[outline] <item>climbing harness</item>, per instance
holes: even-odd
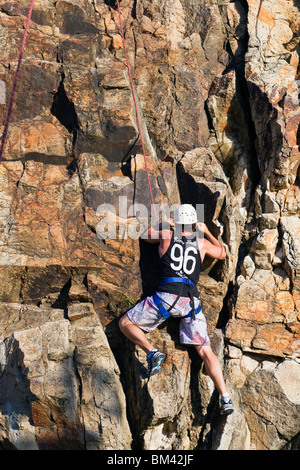
[[[26,23],[25,30],[22,43],[20,52],[16,71],[12,89],[10,101],[8,109],[4,126],[4,129],[1,141],[0,152],[0,163],[2,160],[3,154],[6,140],[8,131],[9,124],[12,112],[13,105],[15,97],[18,79],[19,79],[20,71],[21,66],[27,38],[28,33],[32,14],[34,4],[35,0],[31,0]]]
[[[174,277],[167,277],[169,278],[165,278],[160,282],[160,286],[162,286],[171,283],[181,283],[189,285],[195,285],[195,283],[189,279],[188,278]]]
[[[147,178],[149,189],[151,200],[156,221],[158,221],[157,215],[156,213],[154,199],[150,179],[145,150],[141,127],[138,109],[134,88],[130,65],[127,52],[125,37],[122,21],[122,18],[120,8],[119,0],[116,0],[118,12],[120,28],[123,44],[126,61],[130,82],[131,89],[135,108],[137,122],[138,128],[142,149],[144,159]]]
[[[153,296],[153,300],[156,306],[159,310],[163,317],[166,319],[170,317],[170,312],[173,308],[179,299],[180,297],[180,293],[176,298],[173,304],[167,310],[162,304],[162,302],[156,292]],[[163,278],[159,287],[167,284],[174,283],[178,283],[189,285],[187,286],[195,285],[195,283],[189,279],[185,278],[177,277],[171,277],[167,278]],[[201,312],[201,307],[194,308],[194,302],[192,296],[190,295],[192,307],[191,311],[185,316],[181,318],[191,317],[195,320],[195,315]]]

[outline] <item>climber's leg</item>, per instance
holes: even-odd
[[[200,357],[202,358],[205,366],[206,371],[210,377],[213,381],[220,395],[221,409],[221,414],[229,414],[233,412],[233,406],[232,401],[228,393],[225,382],[221,366],[219,361],[217,357],[213,352],[210,345],[205,346],[195,345],[195,348]]]
[[[119,325],[120,329],[125,336],[136,345],[140,347],[148,354],[154,349],[153,347],[146,337],[145,333],[136,325],[128,318],[126,313],[119,321]]]

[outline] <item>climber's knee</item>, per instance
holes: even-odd
[[[214,354],[212,350],[210,345],[202,345],[204,346],[199,345],[195,345],[195,348],[197,352],[201,359],[205,361],[205,360],[210,358],[210,357],[214,356]]]

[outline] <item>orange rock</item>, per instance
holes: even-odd
[[[294,346],[295,340],[297,337],[286,329],[285,325],[279,324],[270,324],[268,325],[260,325],[257,329],[257,333],[255,337],[252,342],[252,347],[263,351],[267,354],[278,356],[292,355],[296,352],[298,348]],[[297,331],[300,332],[300,329]]]
[[[35,426],[40,427],[45,427],[50,426],[54,423],[53,422],[51,418],[51,412],[48,405],[40,402],[41,401],[33,401],[32,406],[32,419]]]

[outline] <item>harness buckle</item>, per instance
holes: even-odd
[[[156,292],[153,296],[153,300],[156,306],[157,307],[164,318],[167,319],[171,316],[168,310],[162,305],[162,301],[161,300],[157,295]],[[199,313],[201,312],[201,307],[199,306],[195,309],[191,309],[191,310],[188,314],[181,318],[187,318],[191,316],[193,320],[195,320],[195,316]]]

